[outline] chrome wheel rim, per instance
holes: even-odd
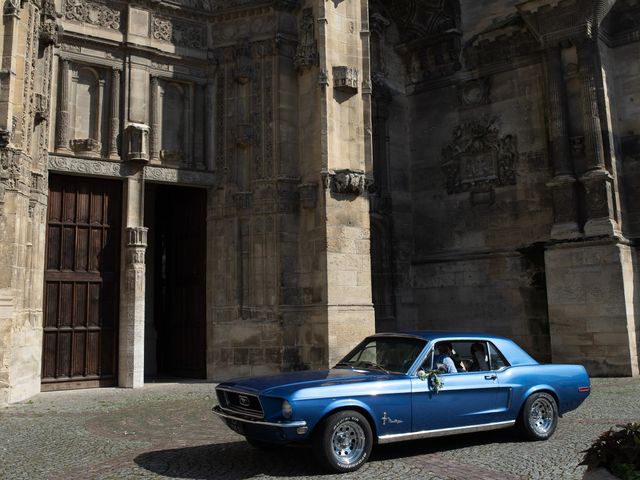
[[[552,402],[544,397],[540,397],[535,400],[532,405],[530,410],[529,419],[530,426],[537,434],[544,435],[548,433],[554,422],[554,410]]]
[[[333,434],[331,441],[333,455],[337,462],[344,465],[349,465],[359,460],[363,455],[365,448],[365,435],[364,431],[360,425],[353,421],[345,421],[336,428]]]

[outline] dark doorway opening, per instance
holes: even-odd
[[[149,230],[149,249],[147,253],[147,324],[145,330],[145,373],[147,377],[167,377],[206,378],[206,190],[195,188],[147,184],[145,199],[145,222]]]

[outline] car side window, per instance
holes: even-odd
[[[428,352],[428,353],[419,369],[420,370],[429,371],[433,369],[433,363],[434,351],[433,349]]]
[[[489,361],[491,370],[494,371],[499,370],[508,366],[509,365],[505,358],[493,344],[489,342]]]

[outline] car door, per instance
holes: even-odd
[[[412,379],[412,424],[414,432],[419,431],[480,425],[499,421],[507,406],[508,401],[501,389],[497,373],[489,369],[482,371],[463,371],[461,366],[459,373],[440,373],[439,377],[443,383],[442,387],[436,392],[429,380],[422,380],[417,376]],[[465,357],[470,358],[468,353],[473,343],[477,345],[478,341],[452,341],[456,351],[465,352]],[[461,359],[457,365],[464,365]],[[430,362],[426,367],[433,366]],[[426,363],[433,361],[429,358]]]

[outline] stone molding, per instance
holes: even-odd
[[[135,174],[137,170],[135,166],[128,163],[62,156],[50,154],[48,160],[48,170],[95,176],[125,178]],[[214,174],[209,172],[201,172],[154,166],[144,166],[144,179],[164,183],[210,186],[214,185]]]
[[[516,184],[516,167],[518,159],[517,144],[515,136],[511,135],[500,136],[499,121],[497,117],[484,116],[477,119],[465,121],[454,130],[451,143],[442,150],[442,169],[445,176],[445,184],[448,194],[464,192],[476,187],[494,187]]]

